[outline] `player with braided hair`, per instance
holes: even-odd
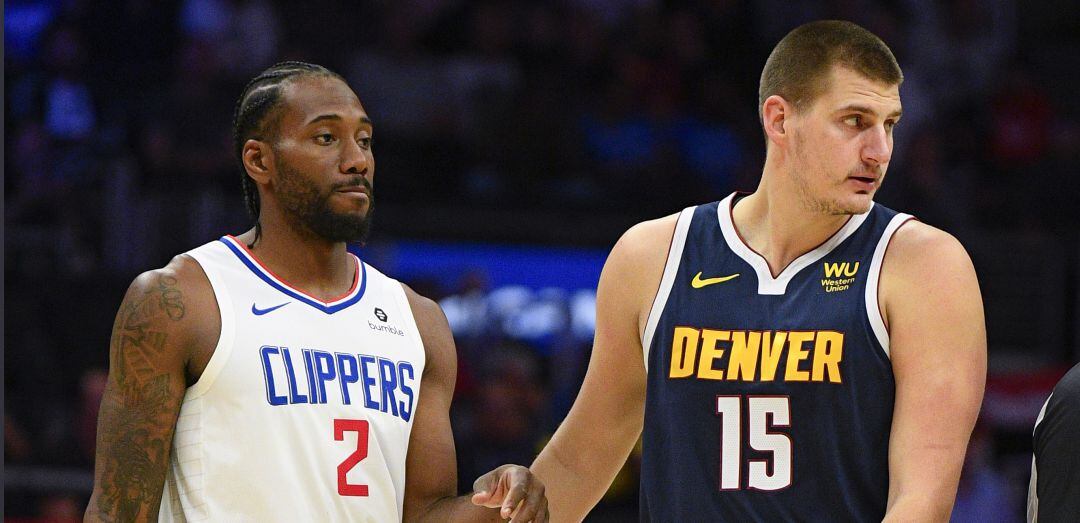
[[[274,138],[265,134],[275,132],[276,127],[263,122],[269,112],[277,106],[281,98],[282,84],[291,78],[302,76],[336,78],[344,82],[344,78],[322,66],[298,61],[285,61],[272,66],[249,81],[238,100],[234,112],[234,126],[233,130],[234,150],[238,160],[242,163],[242,154],[243,146],[247,139]],[[249,214],[255,221],[255,242],[261,234],[261,227],[258,220],[259,210],[258,192],[254,180],[241,168],[241,177],[245,206]]]
[[[85,518],[90,521],[193,521],[421,521],[547,521],[544,486],[527,468],[506,464],[477,479],[472,496],[456,497],[456,462],[449,412],[456,376],[456,351],[447,321],[439,306],[348,253],[345,244],[365,239],[373,206],[373,125],[355,93],[340,76],[319,65],[285,61],[260,73],[244,88],[235,110],[236,153],[242,168],[245,203],[256,225],[239,236],[228,235],[175,257],[166,267],[141,274],[129,288],[114,323],[108,384],[100,408],[94,491]]]

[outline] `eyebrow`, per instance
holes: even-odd
[[[867,106],[856,104],[850,104],[838,110],[837,112],[846,112],[851,111],[869,114],[876,114],[873,110]],[[889,114],[886,118],[900,118],[902,114],[902,111],[898,110]]]
[[[317,116],[306,123],[305,127],[321,121],[343,121],[343,119],[340,115],[331,113],[332,114],[324,114]],[[372,120],[366,116],[360,117],[360,122],[369,126],[373,126]]]

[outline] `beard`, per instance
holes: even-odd
[[[804,209],[816,214],[833,215],[849,215],[862,213],[863,210],[848,208],[840,202],[818,196],[807,178],[807,175],[802,172],[794,172],[792,178],[798,197]]]
[[[363,177],[358,175],[347,181],[333,185],[324,193],[297,170],[279,160],[276,166],[279,172],[281,189],[278,193],[279,200],[284,209],[303,227],[323,239],[333,242],[364,243],[369,235],[374,204],[372,185]],[[361,185],[367,188],[369,201],[367,210],[363,215],[352,213],[337,213],[331,208],[329,199],[338,188]]]
[[[812,180],[828,178],[824,171],[818,171],[813,167],[809,167],[806,171],[798,170],[792,173],[792,178],[796,191],[804,209],[817,214],[836,216],[861,214],[868,211],[868,204],[856,203],[820,195],[821,189],[815,189]],[[805,152],[807,147],[796,137],[796,154],[800,165],[808,166],[814,166],[813,159]],[[880,168],[873,168],[861,165],[850,170],[848,176],[874,169],[880,180],[883,175]],[[844,183],[847,176],[835,184],[840,185]]]

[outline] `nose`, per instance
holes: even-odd
[[[342,152],[340,167],[341,172],[345,174],[357,174],[366,175],[370,169],[372,161],[369,155],[369,151],[364,149],[356,141],[347,140]]]
[[[873,165],[884,165],[890,162],[893,143],[891,134],[885,130],[884,126],[876,126],[864,133],[865,139],[862,149],[862,159],[865,163]]]

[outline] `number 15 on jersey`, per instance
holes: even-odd
[[[748,489],[770,491],[779,490],[790,486],[792,482],[792,443],[789,435],[781,432],[771,432],[769,429],[790,427],[790,399],[786,396],[746,396],[744,402],[744,396],[716,396],[716,415],[721,418],[719,481],[720,491]],[[743,429],[745,419],[747,428],[746,440],[752,449],[759,452],[771,453],[771,459],[748,459],[746,483],[742,480],[744,438]]]

